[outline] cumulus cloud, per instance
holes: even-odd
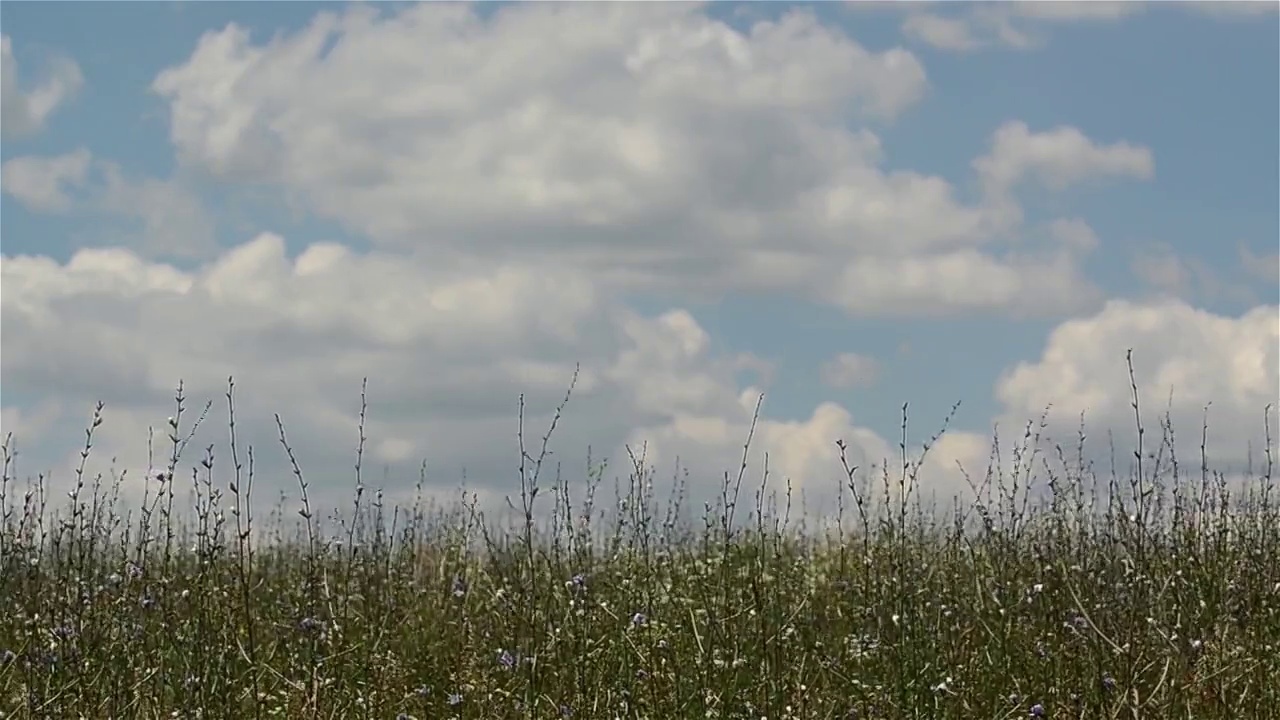
[[[1133,272],[1144,284],[1175,297],[1183,297],[1188,293],[1193,277],[1193,268],[1166,245],[1159,245],[1148,251],[1135,254],[1132,263]]]
[[[10,36],[0,36],[0,133],[5,141],[28,136],[42,129],[49,116],[79,90],[83,83],[83,77],[75,61],[63,55],[54,55],[48,58],[35,85],[25,92],[20,86],[17,61],[13,53]]]
[[[429,4],[389,11],[360,6],[343,14],[321,13],[306,29],[257,44],[237,25],[206,34],[188,60],[158,75],[152,88],[169,103],[172,142],[184,163],[225,179],[279,189],[387,250],[429,250],[438,263],[463,263],[480,258],[555,260],[581,268],[622,291],[659,292],[669,297],[734,290],[789,290],[860,313],[933,312],[956,298],[915,282],[869,294],[846,287],[862,265],[913,265],[949,274],[1019,276],[1029,266],[1057,289],[1079,281],[1072,259],[1011,257],[990,241],[1019,233],[1018,216],[1003,205],[964,203],[946,179],[884,167],[886,153],[874,129],[910,108],[928,90],[925,71],[915,56],[899,48],[873,52],[800,9],[741,31],[707,16],[700,6],[680,4],[515,5],[481,15],[472,7]],[[960,306],[1002,312],[1017,292],[959,297]],[[1076,307],[1044,301],[1039,311],[1058,314]],[[1030,160],[1014,174],[1042,166]]]
[[[993,134],[991,152],[973,161],[973,165],[988,192],[999,196],[1025,180],[1035,180],[1051,190],[1062,190],[1093,178],[1122,177],[1149,179],[1154,175],[1154,161],[1150,149],[1123,141],[1103,145],[1094,142],[1076,128],[1062,126],[1041,132],[1034,132],[1022,121],[1010,121],[1000,126]]]
[[[849,266],[836,284],[826,291],[833,302],[854,314],[877,315],[888,314],[950,316],[966,313],[1002,310],[1013,316],[1051,316],[1065,311],[1090,309],[1101,300],[1101,291],[1080,274],[1075,254],[1066,250],[1032,254],[1010,254],[998,260],[971,249],[952,253],[890,258],[869,257]]]
[[[13,197],[29,210],[40,213],[65,213],[75,209],[92,211],[108,218],[119,218],[140,223],[142,232],[120,233],[113,237],[99,233],[95,239],[128,245],[150,257],[173,258],[207,257],[215,248],[215,222],[198,194],[182,178],[165,179],[127,176],[116,162],[94,159],[87,149],[81,148],[72,152],[56,156],[22,156],[5,161],[0,169],[0,190]]]
[[[1182,434],[1197,435],[1209,405],[1210,442],[1218,457],[1243,467],[1249,442],[1256,451],[1263,446],[1263,408],[1280,397],[1280,307],[1261,305],[1238,316],[1218,315],[1173,298],[1147,302],[1112,300],[1097,314],[1064,322],[1051,333],[1038,360],[1018,364],[1003,375],[995,389],[1007,420],[1015,425],[1050,406],[1059,439],[1067,440],[1074,433],[1083,412],[1091,429],[1116,429],[1119,447],[1130,447],[1133,423],[1126,351],[1133,348],[1134,374],[1145,411],[1144,423],[1158,439],[1159,417],[1167,412]]]
[[[1079,314],[1052,332],[1041,358],[1009,370],[997,389],[1004,420],[1038,414],[1048,402],[1064,416],[1086,407],[1103,422],[1123,420],[1123,345],[1150,345],[1149,397],[1173,383],[1184,415],[1211,395],[1226,418],[1243,417],[1274,385],[1275,326],[1274,307],[1236,318],[1211,315],[1177,302],[1108,304],[1080,268],[1100,239],[1084,219],[1068,216],[1025,228],[1015,191],[1033,182],[1056,192],[1100,177],[1151,178],[1151,151],[1130,142],[1101,143],[1068,126],[1036,132],[1020,121],[1003,124],[972,168],[983,191],[969,201],[945,178],[889,166],[879,131],[924,98],[929,83],[919,60],[903,48],[872,51],[801,10],[739,30],[708,16],[700,5],[665,4],[437,5],[321,12],[306,28],[258,42],[237,25],[204,35],[187,60],[158,74],[151,88],[168,103],[171,141],[184,170],[289,200],[371,243],[368,251],[317,239],[293,253],[281,235],[266,232],[228,249],[213,245],[210,217],[189,187],[137,178],[104,162],[96,208],[142,221],[143,230],[121,247],[82,249],[64,263],[47,257],[3,256],[4,381],[49,399],[38,408],[3,406],[4,426],[37,436],[28,458],[64,469],[94,400],[108,404],[94,459],[139,471],[158,461],[146,456],[148,434],[173,414],[173,383],[183,379],[190,413],[212,398],[215,410],[190,447],[224,446],[226,378],[237,376],[237,430],[273,491],[293,492],[276,438],[277,411],[323,503],[343,500],[352,481],[361,384],[368,377],[367,477],[386,478],[392,499],[408,492],[424,457],[433,489],[465,481],[494,505],[515,487],[517,397],[525,395],[527,441],[534,446],[576,370],[575,394],[553,444],[556,463],[571,477],[587,446],[625,475],[630,447],[662,471],[690,468],[691,502],[712,496],[725,472],[736,473],[749,434],[749,487],[799,491],[822,508],[845,481],[834,441],[848,442],[851,463],[874,474],[897,450],[838,403],[819,403],[794,417],[754,416],[756,399],[769,385],[766,359],[719,350],[685,300],[730,291],[769,291],[830,305],[856,316],[991,314],[1048,317]],[[936,444],[920,477],[943,497],[964,487],[958,467],[981,475],[989,450],[985,433],[950,433]],[[1003,43],[1031,42],[1027,26],[1118,12],[1115,7],[1009,5],[992,31]],[[80,171],[27,173],[26,200],[61,208]],[[868,358],[848,353],[833,359],[821,375],[836,386],[868,382],[876,373]],[[662,311],[641,315],[622,301],[637,296],[661,301]],[[954,46],[992,40],[952,29]],[[159,261],[166,253],[201,262],[182,269]]]
[[[721,415],[683,414],[662,426],[640,428],[631,434],[629,446],[644,449],[646,461],[656,468],[673,467],[677,460],[706,457],[708,466],[722,468],[724,474],[708,480],[717,492],[724,482],[732,489],[743,466],[739,513],[755,507],[758,497],[765,507],[773,505],[782,511],[790,499],[793,519],[802,516],[829,521],[838,494],[847,493],[848,480],[836,442],[843,441],[847,445],[846,460],[851,468],[857,468],[854,480],[874,494],[867,498],[884,497],[868,479],[877,477],[892,453],[888,444],[875,432],[857,425],[847,409],[830,402],[819,404],[808,418],[786,421],[765,418],[752,425],[752,413],[759,396],[751,388],[741,394],[736,411]],[[945,495],[960,490],[954,472],[930,478],[930,488]],[[706,487],[699,494],[706,498]]]
[[[200,195],[179,177],[164,179],[149,177],[130,177],[114,162],[102,162],[101,167],[103,181],[96,194],[95,203],[99,211],[141,223],[141,232],[126,235],[136,250],[152,258],[207,258],[216,250],[215,219],[208,211]]]
[[[677,456],[690,473],[690,498],[710,498],[724,471],[738,464],[723,451],[743,444],[753,408],[744,398],[758,393],[734,379],[745,358],[714,353],[705,331],[688,311],[676,309],[648,318],[619,305],[579,274],[552,266],[476,266],[465,272],[375,251],[362,254],[333,243],[316,243],[291,258],[280,235],[263,234],[188,272],[118,249],[79,250],[65,265],[44,257],[3,257],[4,382],[59,403],[54,432],[39,433],[28,457],[66,472],[78,430],[96,399],[106,402],[106,419],[95,443],[96,471],[112,458],[135,477],[164,462],[164,419],[172,414],[175,382],[184,380],[190,421],[208,398],[215,401],[213,413],[191,446],[218,445],[225,452],[226,378],[237,375],[237,429],[243,445],[254,444],[262,476],[288,479],[272,416],[279,412],[320,500],[336,504],[350,488],[361,383],[368,376],[368,461],[372,468],[390,467],[388,490],[403,494],[415,483],[418,460],[429,460],[431,488],[454,488],[462,479],[496,501],[515,487],[517,397],[525,394],[528,442],[534,446],[579,366],[578,384],[554,446],[569,478],[584,462],[588,445],[626,476],[625,444],[648,446],[665,471]],[[805,423],[762,417],[758,445],[776,459],[775,471],[803,484],[836,456],[833,442],[843,436],[862,455],[879,460],[884,443],[835,404],[819,406]],[[5,425],[31,430],[23,410],[6,408]],[[146,457],[149,428],[158,432],[158,457]],[[291,490],[283,479],[265,493]]]
[[[1253,306],[1261,300],[1249,280],[1251,278],[1265,279],[1265,259],[1252,257],[1245,248],[1241,248],[1241,272],[1229,274],[1215,268],[1205,259],[1179,252],[1166,243],[1153,243],[1134,252],[1131,261],[1131,269],[1142,285],[1152,293],[1193,302],[1210,302],[1224,300],[1246,306]]]
[[[1280,8],[1280,4],[1269,0],[1225,0],[1213,1],[1191,0],[1180,5],[1187,9],[1210,17],[1227,20],[1243,20],[1274,15]]]
[[[1025,50],[1040,47],[1045,43],[1045,34],[1051,25],[1084,22],[1113,22],[1143,11],[1141,3],[1125,2],[1029,2],[1018,2],[947,4],[952,6],[940,12],[937,4],[923,3],[902,4],[909,8],[901,26],[904,37],[940,50],[955,52],[968,52],[995,47]]]
[[[1142,12],[1142,5],[1121,0],[1115,1],[1070,0],[1048,3],[1031,0],[1024,0],[1007,4],[1010,11],[1018,17],[1052,21],[1115,20],[1123,18]]]
[[[965,53],[991,49],[1030,50],[1041,48],[1046,44],[1054,26],[1084,23],[1114,23],[1144,12],[1146,8],[1143,3],[1126,1],[1051,1],[1028,0],[1020,2],[971,2],[967,3],[903,2],[883,3],[884,8],[905,13],[900,29],[905,39],[943,51]],[[1189,0],[1168,5],[1184,11],[1227,21],[1245,21],[1275,15],[1280,4],[1267,0]],[[857,2],[855,7],[871,4]]]
[[[1280,253],[1254,253],[1249,247],[1242,245],[1239,249],[1240,264],[1247,275],[1262,281],[1270,285],[1280,285]]]
[[[1173,444],[1182,465],[1181,483],[1198,482],[1200,432],[1206,423],[1208,465],[1233,489],[1254,488],[1265,466],[1265,447],[1276,450],[1275,428],[1280,421],[1280,306],[1262,305],[1237,316],[1214,314],[1173,298],[1143,301],[1111,300],[1098,312],[1061,323],[1051,331],[1038,358],[1007,367],[993,389],[1000,406],[990,432],[948,431],[932,446],[919,467],[920,492],[942,500],[995,502],[1017,482],[1034,505],[1048,494],[1050,477],[1067,485],[1078,482],[1105,501],[1113,461],[1124,493],[1134,466],[1132,453],[1138,446],[1126,352],[1133,349],[1133,375],[1140,401],[1145,456],[1144,481],[1150,484],[1157,469],[1166,490],[1172,485],[1168,448],[1160,448],[1166,421],[1174,429]]]
[[[848,388],[865,386],[874,384],[880,372],[880,366],[874,357],[857,353],[847,352],[841,353],[824,363],[820,369],[820,376],[823,382],[834,388]]]
[[[1097,248],[1100,242],[1098,237],[1088,223],[1079,218],[1059,218],[1050,222],[1048,229],[1051,237],[1064,247],[1083,253],[1087,253]]]
[[[939,49],[954,51],[967,51],[976,49],[984,45],[970,22],[960,18],[947,17],[927,12],[913,12],[903,21],[902,32],[906,37],[920,41]]]
[[[83,186],[87,178],[92,154],[87,149],[81,148],[73,152],[53,157],[25,156],[6,160],[0,168],[0,188],[33,212],[54,213],[65,212],[71,208],[72,200],[68,193],[69,188]]]
[[[6,406],[0,408],[0,437],[7,441],[11,435],[20,439],[32,439],[39,438],[50,429],[63,410],[59,399],[41,401],[30,407]],[[16,442],[14,447],[9,447],[11,458],[23,453]]]

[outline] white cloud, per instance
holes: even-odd
[[[1149,179],[1154,175],[1154,160],[1149,149],[1123,141],[1105,145],[1095,143],[1076,128],[1063,126],[1040,132],[1032,132],[1024,122],[1012,121],[1002,125],[992,136],[992,147],[989,154],[975,160],[973,164],[990,194],[1001,195],[1023,180],[1034,179],[1052,190],[1060,190],[1093,178],[1110,176]]]
[[[902,31],[907,38],[921,41],[936,48],[954,51],[969,51],[983,46],[984,42],[977,37],[971,23],[961,18],[950,18],[927,12],[911,12],[903,22]]]
[[[428,459],[433,489],[454,487],[464,467],[470,484],[496,500],[514,486],[516,397],[527,395],[529,443],[535,443],[579,362],[581,378],[554,445],[569,478],[589,445],[621,471],[622,444],[649,440],[655,457],[672,462],[677,452],[691,473],[690,498],[708,498],[724,472],[738,463],[721,451],[742,443],[752,410],[742,398],[755,393],[733,379],[746,358],[716,354],[695,318],[679,309],[649,319],[615,303],[579,274],[553,266],[507,265],[443,271],[430,262],[377,253],[359,254],[335,244],[317,243],[291,259],[280,236],[264,234],[187,273],[122,249],[82,250],[63,266],[47,258],[5,256],[2,263],[5,380],[69,409],[52,431],[24,439],[33,465],[53,466],[64,479],[77,429],[97,399],[106,402],[106,419],[95,442],[96,471],[112,456],[136,478],[147,468],[146,435],[172,415],[172,388],[184,379],[190,410],[214,399],[214,413],[191,447],[215,443],[225,463],[225,381],[236,375],[241,444],[254,444],[262,477],[289,477],[275,439],[272,412],[281,413],[304,469],[324,502],[339,502],[349,487],[361,378],[369,377],[369,462],[394,464],[388,490],[403,493],[416,481],[417,460]],[[797,480],[836,457],[833,442],[843,436],[858,453],[881,456],[884,444],[835,405],[823,405],[803,424],[764,417],[758,446]],[[16,412],[6,409],[5,424],[27,429]],[[262,496],[267,503],[289,483],[281,480]]]
[[[180,178],[128,178],[116,163],[105,162],[101,165],[103,184],[96,196],[97,207],[104,212],[142,222],[142,233],[127,236],[135,241],[136,249],[150,257],[207,258],[215,249],[215,219],[207,210],[200,196]]]
[[[867,386],[875,383],[880,373],[880,366],[874,357],[852,352],[841,353],[824,363],[820,369],[820,376],[823,382],[834,388],[847,388]]]
[[[974,271],[1016,276],[1028,261],[979,246],[1020,231],[1007,203],[966,205],[944,178],[885,168],[882,143],[871,128],[896,117],[923,96],[928,86],[921,63],[901,48],[874,53],[800,10],[741,32],[706,16],[701,7],[681,4],[508,5],[482,17],[471,7],[428,4],[386,13],[360,6],[341,16],[322,12],[307,29],[257,45],[236,25],[204,36],[187,62],[160,73],[152,88],[169,102],[172,140],[183,162],[227,180],[277,188],[385,249],[430,252],[438,264],[524,260],[570,264],[618,289],[680,297],[735,289],[792,291],[862,313],[936,312],[940,294],[917,283],[854,297],[838,283],[863,262],[897,264],[904,255],[925,254],[924,263],[977,264]],[[959,288],[961,306],[1007,312],[984,288]],[[1057,286],[1077,280],[1075,269],[1051,259],[1032,263]]]
[[[583,376],[555,447],[571,449],[556,459],[571,468],[589,443],[623,470],[622,444],[648,448],[648,460],[663,474],[679,460],[693,471],[689,498],[709,498],[725,470],[736,471],[758,390],[732,380],[743,359],[715,355],[706,331],[683,309],[644,319],[617,305],[577,275],[546,267],[475,268],[470,277],[436,271],[428,263],[321,243],[290,259],[279,236],[262,235],[194,272],[183,272],[118,249],[81,251],[65,266],[45,258],[5,257],[0,267],[6,340],[5,378],[47,398],[42,410],[4,409],[4,432],[17,428],[31,470],[70,467],[76,428],[97,398],[107,401],[107,422],[100,430],[96,470],[111,456],[136,477],[146,466],[147,426],[158,427],[171,412],[170,389],[178,377],[186,380],[190,409],[220,395],[226,375],[238,375],[241,442],[254,444],[263,477],[284,468],[273,438],[271,412],[281,412],[321,502],[339,502],[348,486],[360,378],[370,376],[370,459],[395,466],[389,490],[404,498],[419,457],[429,458],[434,489],[450,487],[465,464],[471,484],[495,504],[512,488],[509,454],[516,394],[528,392],[531,434],[539,433],[577,361]],[[1065,322],[1052,333],[1039,360],[1010,369],[997,388],[1006,430],[1052,404],[1058,441],[1069,435],[1080,412],[1087,412],[1092,427],[1124,428],[1128,416],[1123,349],[1136,345],[1137,373],[1150,417],[1161,411],[1172,387],[1174,421],[1185,430],[1197,427],[1203,405],[1212,400],[1211,439],[1239,463],[1244,439],[1258,435],[1261,406],[1277,397],[1278,307],[1264,306],[1238,318],[1217,316],[1174,301],[1144,305],[1115,301],[1095,316]],[[829,509],[843,477],[834,441],[845,440],[862,472],[878,475],[893,448],[836,404],[822,403],[803,419],[783,420],[765,414],[758,425],[746,479],[752,493],[760,484],[768,451],[768,491],[804,493],[810,510]],[[920,474],[923,494],[967,494],[957,463],[980,483],[990,453],[987,435],[952,431],[934,447]],[[193,447],[222,442],[222,416],[217,410]]]
[[[1159,245],[1147,251],[1135,254],[1131,264],[1134,274],[1145,284],[1175,297],[1184,297],[1189,291],[1193,276],[1193,269],[1166,245]]]
[[[791,518],[830,519],[838,493],[847,493],[848,480],[841,463],[837,441],[845,441],[849,466],[858,468],[857,479],[878,478],[886,460],[892,463],[892,450],[885,440],[870,430],[857,426],[847,409],[830,402],[819,404],[808,418],[789,421],[761,419],[752,431],[751,415],[759,396],[751,388],[741,394],[736,410],[714,415],[682,413],[663,426],[641,428],[630,434],[629,447],[644,449],[646,462],[662,471],[674,466],[675,461],[694,457],[707,459],[704,464],[727,471],[730,485],[734,485],[744,458],[744,444],[750,437],[751,443],[746,454],[739,513],[751,512],[745,508],[755,508],[756,496],[775,501],[780,513],[790,495],[793,506]],[[929,489],[944,495],[958,490],[955,472],[928,477]],[[723,474],[705,480],[717,491],[726,478]],[[883,497],[874,481],[868,485],[874,496]]]
[[[1046,316],[1094,307],[1101,299],[1101,291],[1080,274],[1075,253],[1062,251],[1036,254],[1011,254],[998,260],[973,250],[950,253],[890,258],[870,257],[849,265],[838,282],[827,290],[832,301],[853,314],[950,315],[999,310],[1020,317]]]
[[[1058,326],[1039,360],[1010,369],[997,389],[1006,419],[1037,415],[1048,401],[1069,421],[1085,406],[1103,422],[1124,423],[1123,346],[1146,343],[1147,398],[1163,399],[1171,382],[1183,417],[1212,395],[1229,431],[1253,432],[1256,399],[1275,393],[1275,308],[1226,319],[1175,302],[1107,304],[1080,266],[1100,240],[1084,219],[1067,216],[1029,229],[1044,246],[1028,244],[1014,190],[1031,181],[1057,191],[1101,177],[1151,178],[1155,167],[1149,149],[1127,142],[1101,143],[1068,126],[1035,133],[1023,122],[1007,122],[992,135],[990,153],[972,162],[985,194],[970,203],[945,178],[889,167],[877,129],[911,108],[929,89],[923,66],[905,49],[872,52],[801,11],[738,32],[689,5],[519,4],[481,13],[469,6],[429,4],[390,11],[360,5],[341,15],[322,13],[304,30],[256,44],[237,26],[206,34],[187,61],[158,75],[152,88],[169,103],[172,140],[186,171],[285,197],[373,243],[369,253],[322,241],[291,257],[282,237],[270,233],[221,252],[213,244],[209,213],[183,181],[138,180],[105,163],[96,208],[143,221],[143,232],[120,248],[83,250],[64,264],[38,257],[3,257],[4,380],[51,398],[40,412],[4,406],[3,424],[37,436],[32,456],[65,467],[78,422],[97,398],[108,404],[97,457],[144,469],[147,430],[171,414],[171,385],[183,377],[192,405],[213,397],[216,413],[192,447],[224,441],[220,401],[227,375],[238,376],[241,438],[255,445],[261,473],[286,477],[271,414],[281,412],[305,470],[328,500],[337,502],[350,480],[361,379],[370,377],[369,461],[392,464],[393,496],[415,482],[417,459],[428,458],[433,487],[451,487],[461,472],[494,503],[513,486],[516,396],[527,392],[530,439],[537,438],[577,364],[581,380],[555,444],[568,476],[587,445],[625,467],[624,445],[645,445],[660,472],[679,459],[693,470],[694,498],[707,497],[725,470],[736,471],[759,387],[734,379],[744,367],[769,374],[761,358],[721,352],[682,300],[731,290],[775,290],[866,316],[995,313],[1026,316],[1096,313]],[[839,404],[822,403],[797,418],[761,417],[749,461],[756,484],[768,451],[772,491],[792,485],[820,503],[838,491],[843,476],[834,442],[844,438],[863,471],[874,470],[894,449]],[[1114,5],[982,6],[983,26],[938,23],[915,10],[916,31],[955,48],[1035,44],[1031,30],[1045,23],[1123,15]],[[962,487],[955,464],[981,475],[988,449],[983,433],[950,433],[935,448],[921,477],[944,495]],[[84,171],[46,169],[43,182],[25,182],[27,201],[59,209]],[[877,369],[871,358],[846,353],[821,370],[836,387],[871,382]],[[669,307],[656,317],[640,316],[619,300],[638,292]],[[184,271],[155,260],[166,253],[207,261]]]
[[[1280,285],[1280,253],[1254,253],[1246,245],[1239,248],[1240,263],[1246,274],[1263,281],[1270,285]]]
[[[1083,220],[1079,218],[1060,218],[1052,221],[1049,225],[1050,236],[1064,247],[1083,253],[1087,253],[1097,248],[1100,241],[1093,229]]]
[[[1041,1],[984,3],[899,3],[908,13],[901,27],[904,36],[911,40],[950,52],[967,52],[994,47],[1000,47],[1024,50],[1044,45],[1044,33],[1050,25],[1093,21],[1113,22],[1143,11],[1142,4],[1133,2],[1110,2],[1098,0],[1090,2],[1045,2]],[[949,6],[944,14],[929,9]]]
[[[1043,2],[1035,0],[1007,3],[1008,8],[1019,17],[1061,22],[1067,22],[1089,20],[1118,20],[1143,11],[1142,4],[1123,0],[1117,1],[1098,0]]]
[[[1147,10],[1144,3],[1127,1],[1058,1],[1028,0],[1021,2],[902,2],[884,3],[885,8],[906,14],[900,29],[906,39],[945,51],[962,53],[994,48],[1029,50],[1044,47],[1052,26],[1081,23],[1114,23]],[[1276,14],[1280,4],[1271,0],[1187,0],[1170,4],[1187,11],[1224,20],[1248,20]]]
[[[45,399],[28,408],[11,405],[0,407],[0,440],[7,441],[11,436],[20,440],[42,437],[51,427],[62,412],[60,401]],[[9,447],[11,457],[22,455],[26,446],[16,441],[13,446]]]
[[[1248,283],[1224,279],[1221,273],[1202,258],[1180,253],[1166,243],[1153,243],[1134,252],[1131,261],[1131,269],[1141,283],[1156,294],[1182,299],[1189,302],[1209,302],[1224,299],[1244,305],[1255,305],[1260,301],[1253,288]],[[1246,274],[1250,273],[1251,266],[1245,264],[1244,270]],[[1242,263],[1247,259],[1242,256]]]
[[[954,498],[967,502],[985,499],[984,484],[989,467],[996,471],[999,467],[992,455],[992,439],[988,434],[950,430],[945,433],[931,446],[919,467],[917,476],[922,480],[920,490],[926,494],[934,491],[941,510],[945,510],[947,500]]]
[[[1190,0],[1178,4],[1186,9],[1215,18],[1231,20],[1256,18],[1274,14],[1280,11],[1280,4],[1272,0],[1214,0],[1210,1],[1196,0]]]
[[[1266,442],[1264,412],[1269,405],[1273,452],[1280,411],[1280,306],[1262,305],[1238,316],[1217,315],[1169,298],[1143,302],[1112,300],[1098,313],[1064,322],[1051,332],[1038,359],[1009,367],[996,382],[995,394],[1002,407],[993,421],[1001,451],[993,453],[993,434],[950,430],[933,445],[919,471],[923,493],[972,500],[971,484],[986,502],[999,502],[999,483],[1017,482],[1036,496],[1047,492],[1049,478],[1106,494],[1113,461],[1123,490],[1127,485],[1137,441],[1126,352],[1131,349],[1145,432],[1143,477],[1148,484],[1157,468],[1166,491],[1172,486],[1169,448],[1160,448],[1166,419],[1174,428],[1172,440],[1182,468],[1181,481],[1199,477],[1199,444],[1202,425],[1207,422],[1207,454],[1211,471],[1221,472],[1231,488],[1254,487]],[[1252,462],[1254,477],[1245,472]]]
[[[1061,441],[1073,434],[1082,412],[1093,429],[1116,429],[1118,447],[1131,448],[1133,420],[1125,354],[1132,347],[1135,375],[1145,412],[1144,422],[1158,443],[1160,415],[1168,411],[1182,435],[1198,435],[1205,406],[1212,403],[1209,416],[1211,451],[1242,466],[1247,443],[1252,439],[1255,451],[1262,446],[1262,408],[1280,397],[1280,307],[1261,305],[1237,317],[1217,315],[1174,299],[1143,303],[1114,300],[1096,315],[1064,322],[1052,332],[1039,359],[1013,367],[999,381],[996,392],[1005,409],[1005,415],[1013,424],[1038,415],[1051,404]],[[1094,442],[1106,444],[1097,434]]]
[[[18,67],[9,36],[0,36],[0,131],[5,141],[27,136],[39,131],[53,112],[76,93],[83,84],[83,77],[75,61],[62,55],[54,55],[48,58],[36,86],[25,92],[19,86]]]
[[[67,191],[69,187],[82,187],[86,180],[92,156],[87,149],[82,148],[67,154],[52,157],[24,156],[5,161],[0,169],[0,188],[33,212],[54,213],[65,212],[71,208],[72,200]]]
[[[92,209],[106,216],[138,221],[142,227],[140,233],[120,233],[113,236],[98,229],[94,239],[115,241],[132,246],[150,257],[184,258],[207,257],[215,248],[215,223],[198,194],[180,178],[163,179],[127,177],[116,163],[102,160],[95,162],[87,149],[81,148],[72,152],[53,157],[23,156],[5,161],[0,169],[0,188],[33,212],[66,213],[75,207]],[[74,199],[68,191],[73,188],[82,191]]]

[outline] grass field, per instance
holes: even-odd
[[[973,478],[977,499],[940,514],[920,504],[916,461],[876,478],[851,472],[839,521],[803,532],[755,492],[750,478],[728,476],[715,503],[657,502],[642,472],[607,502],[568,502],[564,484],[542,478],[536,453],[527,458],[514,525],[485,522],[472,504],[391,508],[361,486],[343,519],[314,517],[301,471],[293,478],[304,503],[300,518],[257,517],[252,461],[235,441],[233,412],[230,445],[219,464],[179,456],[184,419],[172,421],[173,459],[138,507],[124,507],[117,494],[119,480],[79,476],[69,502],[11,475],[6,443],[0,540],[0,712],[6,718],[652,718],[1198,718],[1280,718],[1280,510],[1272,491],[1271,446],[1244,490],[1209,465],[1202,445],[1185,458],[1174,454],[1171,432],[1115,457],[1123,472],[1094,468],[1080,447],[1038,446],[1032,431],[1011,450],[1029,472]],[[174,506],[188,492],[195,497],[189,509]],[[599,475],[574,485],[600,486]]]

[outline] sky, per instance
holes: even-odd
[[[1280,18],[1277,3],[483,3],[4,3],[0,305],[0,432],[15,435],[16,475],[71,483],[95,403],[105,403],[87,472],[125,472],[124,492],[138,492],[169,455],[166,426],[179,380],[187,397],[179,435],[212,403],[177,466],[186,478],[212,444],[217,481],[229,478],[227,379],[234,375],[238,452],[253,445],[263,502],[298,494],[279,440],[278,414],[317,502],[341,503],[354,486],[363,381],[367,378],[363,481],[405,500],[426,464],[427,489],[447,494],[464,482],[486,504],[519,491],[518,413],[523,394],[527,445],[534,454],[577,369],[576,386],[549,445],[565,479],[584,478],[591,463],[607,461],[606,480],[626,476],[636,454],[664,487],[683,476],[690,499],[714,497],[725,472],[736,475],[749,432],[748,482],[803,494],[807,506],[829,509],[843,478],[837,440],[863,475],[898,467],[903,405],[912,455],[956,413],[919,471],[919,491],[949,498],[985,475],[994,436],[1007,447],[1034,420],[1046,441],[1073,447],[1084,417],[1091,461],[1104,462],[1108,430],[1125,449],[1136,439],[1125,351],[1131,348],[1149,444],[1167,414],[1194,456],[1206,416],[1213,461],[1242,478],[1265,447],[1266,407],[1280,396]]]

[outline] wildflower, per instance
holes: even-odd
[[[641,612],[636,612],[631,619],[631,624],[636,627],[641,627],[647,624],[648,620],[647,616]]]
[[[517,660],[505,649],[500,651],[499,656],[499,663],[505,668],[510,668],[515,666]]]
[[[1042,704],[1038,703],[1032,705],[1028,714],[1032,717],[1037,717],[1037,718],[1045,716],[1045,709]]]
[[[12,650],[6,649],[0,652],[0,666],[5,666],[15,661],[17,656]]]
[[[572,712],[571,708],[567,705],[561,704],[559,707],[559,713],[561,718],[569,718],[572,716]]]
[[[447,701],[450,706],[456,706],[462,703],[463,699],[462,695],[457,693],[452,693],[448,695]]]
[[[1116,681],[1110,673],[1104,673],[1101,679],[1102,684],[1105,690],[1110,691],[1114,690],[1116,686]]]
[[[311,632],[323,629],[324,622],[308,616],[303,618],[299,623],[299,629],[304,632]]]
[[[452,593],[455,598],[460,598],[464,597],[467,591],[467,585],[461,576],[455,576],[452,583]]]

